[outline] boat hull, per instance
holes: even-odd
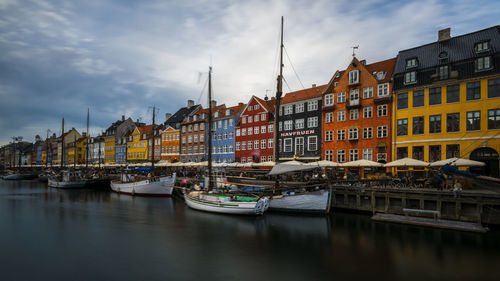
[[[86,182],[85,180],[81,181],[57,181],[50,179],[48,179],[48,186],[51,187],[65,189],[71,189],[84,188],[86,184]]]
[[[135,182],[130,182],[112,181],[110,185],[112,190],[118,193],[131,195],[148,196],[171,196],[173,191],[173,186],[175,182],[175,175],[171,177],[162,177],[157,180],[146,180]]]
[[[11,174],[3,177],[4,180],[30,180],[35,178],[36,176],[37,175],[27,174]]]
[[[224,202],[215,202],[211,200],[205,200],[199,197],[193,196],[192,197],[189,193],[185,193],[184,196],[186,203],[190,208],[201,211],[217,213],[225,214],[246,215],[262,215],[267,209],[266,203],[264,198],[254,202],[236,202],[232,201]]]
[[[295,212],[308,213],[329,213],[329,200],[330,192],[327,190],[320,190],[311,192],[296,194],[284,195],[271,198],[269,210],[272,211]]]

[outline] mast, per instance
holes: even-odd
[[[60,167],[63,168],[64,164],[64,117],[62,120],[62,142],[61,149],[62,147],[61,152],[61,162]]]
[[[152,166],[153,170],[154,169],[155,145],[155,110],[156,110],[155,106],[153,106],[153,110],[152,127],[152,135],[151,133],[152,139],[152,151],[151,156],[152,162],[151,160]]]
[[[211,77],[212,68],[210,65],[209,70],[208,91],[208,102],[209,106],[208,119],[208,126],[205,128],[208,128],[209,132],[208,133],[207,146],[208,146],[207,150],[208,154],[208,190],[211,190],[213,187],[212,178],[211,180],[212,174],[212,109],[211,94],[212,96],[211,90],[212,92]]]
[[[76,138],[76,134],[75,133],[74,140],[74,154],[73,158],[74,164],[74,169],[76,169],[76,150],[77,152],[76,147],[77,142]]]
[[[276,94],[275,117],[275,124],[274,153],[275,163],[278,164],[279,162],[279,124],[280,116],[279,112],[280,106],[280,101],[282,94],[282,83],[283,57],[283,30],[284,20],[282,15],[281,20],[281,33],[280,56],[280,72],[277,78],[277,90]],[[275,189],[279,189],[279,178],[277,175],[275,183]]]
[[[88,149],[89,131],[89,109],[88,107],[87,118],[86,122],[87,120],[86,126],[87,124],[86,131],[85,148],[85,164],[86,170],[88,167]]]
[[[47,130],[46,141],[46,168],[48,168],[48,160],[49,150],[49,146],[48,135],[50,131],[50,129]]]

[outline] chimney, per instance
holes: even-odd
[[[211,107],[214,108],[215,108],[217,103],[215,102],[217,101],[213,100],[211,102]]]
[[[168,120],[168,119],[173,115],[169,113],[165,113],[165,118],[167,122]]]
[[[194,106],[194,101],[192,100],[188,100],[187,103],[187,107],[189,108],[193,106]]]
[[[312,84],[312,88],[315,88],[316,86],[316,84]]]
[[[126,116],[122,115],[122,121],[125,121],[125,117]]]
[[[86,132],[82,132],[82,137],[86,137]]]
[[[366,60],[364,60],[366,59],[362,60],[359,62],[363,65],[366,65]]]
[[[449,40],[451,37],[451,30],[450,28],[446,28],[438,31],[438,42],[445,41],[445,40]]]
[[[243,106],[244,105],[241,101],[240,103],[239,101],[238,106]]]

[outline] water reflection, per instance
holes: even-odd
[[[316,217],[279,214],[269,214],[259,217],[242,217],[199,212],[187,208],[182,201],[166,198],[135,197],[91,190],[56,190],[34,181],[8,182],[0,181],[0,223],[4,230],[0,234],[0,260],[5,280],[31,280],[49,276],[54,280],[74,280],[76,275],[82,280],[98,279],[143,280],[253,280],[354,280],[358,279],[383,280],[495,280],[498,272],[500,242],[498,230],[484,235],[374,222],[366,215],[338,213],[325,217]],[[86,270],[81,271],[81,265],[85,265]],[[33,270],[24,270],[28,266]]]

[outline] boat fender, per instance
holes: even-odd
[[[132,195],[135,195],[135,189],[133,188],[131,192]]]
[[[254,211],[256,214],[262,214],[263,212],[264,202],[261,200],[260,200],[256,203]]]
[[[270,202],[271,201],[267,198],[263,198],[264,202],[263,211],[265,211],[269,208]]]

